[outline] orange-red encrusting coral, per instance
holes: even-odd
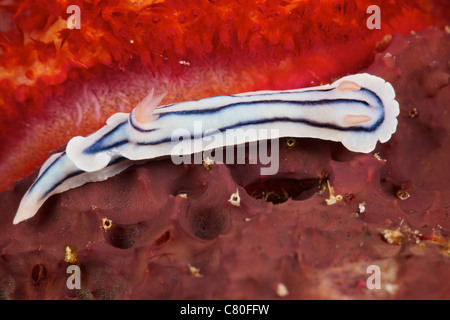
[[[4,190],[14,181],[25,176],[41,165],[52,151],[65,144],[73,135],[86,135],[102,126],[109,115],[119,111],[129,111],[153,87],[169,93],[163,103],[195,99],[218,94],[267,89],[286,89],[329,81],[333,78],[356,71],[371,61],[376,50],[382,50],[389,41],[389,35],[396,31],[404,34],[422,29],[430,24],[443,27],[449,16],[449,10],[444,1],[383,1],[379,4],[381,11],[381,30],[370,30],[366,27],[367,9],[372,1],[194,1],[72,1],[58,0],[42,1],[20,0],[0,5],[0,141],[1,174],[0,191]],[[71,14],[66,12],[68,5],[79,5],[81,13],[81,29],[68,29],[66,21]]]

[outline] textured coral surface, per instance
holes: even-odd
[[[376,55],[374,63],[362,71],[383,77],[394,86],[401,109],[398,129],[390,141],[377,147],[374,153],[365,155],[348,152],[340,143],[310,139],[281,140],[279,174],[261,179],[258,165],[237,165],[214,164],[210,172],[202,165],[175,165],[168,159],[159,159],[134,167],[104,182],[89,184],[50,198],[34,218],[15,226],[11,223],[21,197],[31,183],[37,172],[0,194],[0,250],[0,297],[4,298],[161,299],[273,299],[344,298],[381,299],[424,298],[450,299],[450,249],[449,244],[450,220],[450,186],[448,161],[450,154],[448,102],[450,98],[450,34],[438,29],[429,29],[406,36],[395,34],[386,50]],[[66,269],[72,262],[80,266],[82,281],[81,289],[68,290]],[[367,269],[372,264],[381,268],[382,287],[378,291],[366,288]],[[325,200],[330,198],[327,181],[343,199],[329,206]],[[241,206],[234,206],[228,200],[238,190]],[[65,253],[67,245],[76,253],[76,259],[69,260]]]

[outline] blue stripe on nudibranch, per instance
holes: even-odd
[[[62,178],[58,181],[54,182],[54,184],[45,192],[43,194],[40,199],[41,200],[48,196],[49,194],[65,181],[68,179],[79,175],[85,173],[84,171],[80,170],[76,171],[75,171]]]
[[[223,131],[231,129],[240,128],[247,126],[268,123],[278,122],[282,122],[301,123],[316,127],[333,129],[341,131],[367,132],[371,132],[376,130],[383,121],[383,118],[379,118],[378,121],[368,128],[360,126],[348,127],[342,127],[327,123],[318,123],[303,119],[295,119],[283,117],[277,117],[279,118],[274,118],[255,120],[254,121],[240,122],[233,125],[228,126],[217,129],[219,131]],[[171,141],[171,137],[167,137],[156,141],[144,142],[139,142],[134,144],[142,146],[149,145],[156,145]],[[194,139],[199,138],[191,134],[190,139]],[[212,134],[204,134],[203,137],[207,137]]]
[[[55,189],[62,183],[66,180],[70,178],[74,177],[83,173],[86,171],[78,170],[69,174],[57,181],[50,187],[48,189],[41,197],[40,199],[44,198],[51,192]],[[49,171],[58,161],[62,158],[67,156],[65,152],[64,152],[58,157],[57,157],[53,163],[49,165],[35,181],[29,190],[31,192],[38,183],[40,181],[46,177]],[[119,157],[114,159],[107,165],[110,166],[119,163],[127,159],[123,157]]]
[[[43,179],[45,179],[49,172],[63,157],[67,157],[66,153],[64,152],[63,152],[49,165],[35,181],[31,187],[30,186],[29,192],[32,192],[36,185]],[[56,188],[56,187],[69,178],[70,178],[85,172],[81,170],[77,170],[67,175],[60,179],[61,181],[56,182],[50,187],[41,195],[40,200],[44,198]]]
[[[41,196],[40,200],[43,199],[65,181],[70,178],[72,178],[84,173],[86,172],[82,170],[77,170],[58,180],[54,182],[54,184]],[[109,166],[119,163],[127,159],[123,157],[119,157],[117,158],[112,160],[108,165]]]
[[[129,142],[128,141],[127,139],[120,140],[110,144],[105,143],[106,140],[115,133],[123,127],[127,122],[128,121],[124,121],[116,126],[116,127],[107,133],[102,137],[84,150],[83,149],[83,153],[88,154],[94,154],[103,151],[111,149],[125,144]]]
[[[325,89],[321,89],[309,90],[307,92],[311,93],[314,92],[326,92],[331,91],[336,89],[334,88],[329,88]],[[206,99],[216,99],[232,97],[236,97],[236,95],[219,95],[221,96],[216,96],[208,98],[203,98]],[[269,92],[267,93],[260,93],[252,95],[252,96],[256,97],[261,96],[268,96],[276,94],[277,93]],[[179,103],[173,103],[164,106],[160,106],[156,109],[158,110],[162,110],[173,106]],[[300,92],[283,92],[284,95],[297,94]],[[246,97],[244,96],[239,96],[242,97]]]
[[[29,189],[30,193],[36,185],[46,174],[58,160],[65,155],[65,152],[63,152],[44,170],[34,182]]]
[[[98,141],[89,147],[84,150],[83,153],[88,154],[96,154],[96,153],[112,149],[126,144],[130,142],[129,141],[128,139],[124,139],[115,142],[112,144],[106,145],[102,145],[102,143],[98,143],[102,141],[100,140]]]
[[[205,109],[189,110],[177,111],[162,113],[158,113],[158,116],[161,117],[169,115],[177,115],[175,114],[188,115],[192,114],[195,115],[199,115],[219,112],[226,109],[248,105],[261,104],[289,104],[301,106],[311,106],[328,104],[349,103],[359,103],[364,105],[367,107],[371,107],[367,102],[362,100],[348,99],[323,99],[321,100],[307,100],[303,101],[291,100],[264,100],[258,101],[238,102],[225,105],[213,108]]]

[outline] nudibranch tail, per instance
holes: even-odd
[[[49,197],[54,194],[59,185],[68,179],[73,175],[80,171],[68,158],[64,152],[52,155],[44,164],[41,168],[38,177],[22,198],[17,212],[12,224],[16,224],[32,217],[46,200]]]
[[[153,90],[136,107],[130,114],[120,113],[111,116],[104,127],[86,137],[75,137],[69,141],[65,152],[53,156],[42,166],[38,178],[23,197],[14,221],[16,223],[32,217],[48,197],[82,185],[89,182],[104,180],[124,170],[131,165],[154,158],[171,155],[180,142],[180,136],[174,133],[182,131],[182,143],[186,145],[192,142],[194,147],[181,150],[185,155],[242,143],[282,137],[308,137],[340,142],[350,151],[367,153],[373,151],[378,141],[387,142],[396,130],[399,107],[393,87],[383,79],[369,74],[356,74],[344,77],[331,84],[315,87],[282,91],[263,91],[213,97],[167,105],[156,108],[166,94],[155,96]],[[244,141],[228,140],[224,135],[230,130],[246,130],[249,129],[276,131],[275,136],[260,135],[246,136]],[[215,142],[205,144],[211,137]]]
[[[52,156],[54,158],[49,158],[43,166],[46,169],[40,171],[38,177],[23,197],[13,221],[13,224],[17,224],[34,216],[46,200],[53,195],[64,192],[68,190],[85,184],[91,182],[103,181],[121,172],[130,166],[137,164],[137,162],[122,158],[116,159],[115,163],[111,163],[104,169],[97,172],[86,172],[76,167],[67,155],[65,151]]]

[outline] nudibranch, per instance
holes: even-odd
[[[67,144],[66,151],[52,155],[41,167],[38,177],[22,198],[13,223],[16,224],[34,216],[43,203],[51,196],[90,182],[102,181],[121,172],[130,166],[153,158],[171,155],[174,147],[179,141],[172,138],[173,132],[181,127],[189,132],[192,140],[200,140],[209,135],[219,135],[231,129],[277,129],[277,136],[270,136],[271,139],[286,137],[308,137],[340,142],[350,151],[368,153],[374,149],[378,141],[385,143],[396,130],[399,105],[395,98],[395,92],[392,86],[382,78],[365,73],[346,76],[328,85],[285,91],[262,91],[206,98],[196,101],[183,102],[157,107],[164,95],[155,96],[153,91],[130,113],[117,113],[110,117],[104,127],[86,137],[74,137]],[[208,148],[218,148],[227,146],[229,141],[225,139],[213,139],[218,143],[208,144]],[[193,144],[198,147],[191,149],[190,153],[205,151],[205,143]],[[196,132],[195,123],[202,123],[202,132]],[[251,136],[244,142],[254,142]]]

